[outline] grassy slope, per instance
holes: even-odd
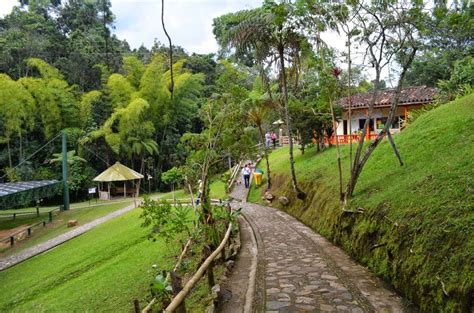
[[[13,254],[39,243],[50,239],[68,231],[72,229],[67,227],[67,220],[77,220],[80,226],[129,205],[132,201],[125,201],[127,202],[115,203],[109,205],[85,208],[78,208],[62,212],[58,215],[54,215],[52,223],[48,224],[46,228],[40,227],[33,229],[33,237],[27,240],[18,242],[13,248],[6,249],[3,254],[0,252],[0,257]],[[41,217],[25,218],[19,218],[15,221],[9,220],[0,220],[0,229],[6,229],[22,225],[32,224],[40,221],[47,220],[48,216],[39,216]]]
[[[228,197],[225,190],[225,183],[218,179],[215,180],[210,183],[210,197],[213,199],[225,199]],[[188,192],[183,189],[180,189],[175,191],[175,195],[176,199],[189,199],[190,197],[189,192]],[[160,195],[161,200],[162,199],[172,199],[173,197],[172,192],[170,192]],[[194,196],[196,197],[196,193]]]
[[[162,241],[153,242],[146,239],[150,229],[140,228],[139,209],[131,212],[112,220],[44,254],[29,260],[7,270],[0,272],[0,281],[3,289],[0,295],[0,311],[14,311],[18,312],[37,311],[99,311],[120,312],[131,311],[133,307],[132,302],[135,297],[141,300],[143,305],[146,301],[140,297],[148,294],[149,285],[152,279],[151,264],[157,263],[160,268],[169,268],[175,261],[168,256],[173,247],[166,247]]]
[[[338,183],[334,148],[318,155],[312,149],[296,158],[297,176],[303,190],[309,194],[305,202],[297,201],[291,191],[287,150],[283,149],[271,153],[271,164],[275,195],[289,195],[292,204],[286,210],[341,246],[352,255],[367,265],[376,273],[391,282],[395,287],[414,301],[425,311],[470,311],[474,305],[474,183],[474,94],[439,108],[420,117],[395,139],[406,165],[400,168],[388,142],[383,142],[376,150],[364,169],[351,204],[353,208],[362,207],[366,210],[365,214],[343,213],[337,199]],[[347,182],[348,162],[348,147],[343,147],[342,152]],[[252,189],[249,200],[260,201],[261,190]],[[378,248],[371,250],[375,244],[385,244]],[[448,295],[444,295],[441,280]]]

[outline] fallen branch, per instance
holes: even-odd
[[[382,247],[387,245],[386,241],[385,243],[376,244],[371,247],[370,250],[371,251],[372,251],[377,248]]]
[[[362,208],[360,207],[356,209],[358,210],[349,210],[344,207],[343,207],[342,211],[345,213],[360,214],[364,214],[365,210]]]
[[[178,260],[173,269],[174,272],[176,272],[180,266],[184,257],[186,254],[188,249],[192,242],[192,238],[191,240],[190,238],[184,247],[178,259]],[[142,313],[146,313],[151,311],[151,308],[154,303],[155,303],[156,299],[157,298],[153,298],[148,304],[142,311]],[[171,278],[170,273],[168,273],[166,277],[166,281],[169,282]]]
[[[443,293],[447,296],[449,296],[445,288],[445,284],[444,283],[439,276],[440,275],[436,275],[436,278],[440,281],[442,288]]]
[[[182,302],[194,286],[202,277],[204,273],[211,263],[221,251],[225,247],[226,243],[229,238],[232,227],[232,223],[229,223],[229,226],[224,237],[224,238],[218,247],[205,261],[198,270],[186,284],[184,287],[172,301],[164,311],[165,312],[173,312]]]

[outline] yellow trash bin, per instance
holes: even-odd
[[[252,173],[254,174],[254,177],[256,186],[260,186],[262,182],[262,173],[256,172]]]

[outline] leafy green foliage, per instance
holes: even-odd
[[[151,225],[153,228],[153,233],[150,234],[150,238],[154,238],[155,235],[164,238],[166,242],[170,242],[174,240],[177,235],[184,232],[191,236],[191,228],[190,224],[191,220],[189,219],[191,208],[183,205],[179,203],[173,208],[172,204],[165,200],[158,202],[147,197],[146,196],[141,206],[143,210],[140,216],[143,220],[142,227],[147,227]]]

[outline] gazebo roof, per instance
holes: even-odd
[[[103,172],[93,179],[95,181],[102,182],[123,181],[141,179],[145,176],[125,166],[118,162],[116,163]]]
[[[0,209],[5,209],[25,205],[37,200],[53,196],[60,190],[59,185],[62,182],[55,180],[44,180],[40,181],[28,181],[12,183],[0,183]]]

